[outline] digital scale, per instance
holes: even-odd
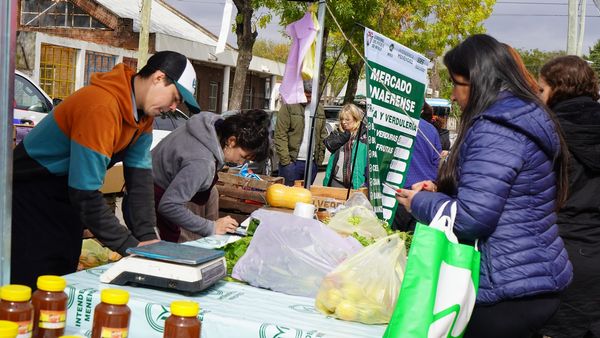
[[[195,293],[204,290],[226,276],[227,270],[223,251],[196,247],[182,244],[161,241],[156,243],[140,247],[131,248],[126,251],[132,255],[123,258],[114,264],[100,276],[100,282],[121,285],[137,285],[154,287],[183,292]]]

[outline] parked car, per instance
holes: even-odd
[[[269,135],[269,141],[270,147],[269,156],[263,161],[249,161],[248,166],[254,173],[259,174],[270,176],[275,174],[278,170],[279,160],[275,151],[274,150],[274,133],[277,115],[277,111],[269,110],[264,110],[269,114],[270,118]],[[241,111],[238,110],[231,110],[220,113],[223,118],[237,114]]]
[[[27,76],[19,71],[15,70],[14,89],[14,118],[16,124],[30,124],[35,125],[39,123],[54,107],[53,101],[47,93]]]
[[[342,106],[338,105],[327,105],[325,106],[324,107],[324,111],[326,118],[326,126],[327,132],[328,134],[332,132],[335,128],[337,128],[339,121],[339,114],[341,110]]]
[[[165,137],[172,131],[181,126],[185,124],[189,117],[179,109],[175,109],[174,111],[166,112],[154,118],[153,127],[153,136],[151,148],[152,149]]]
[[[439,116],[448,116],[450,113],[452,105],[451,101],[447,99],[435,98],[427,98],[426,101],[432,107],[434,111],[433,114]]]
[[[173,111],[166,112],[154,118],[153,128],[156,130],[164,130],[171,131],[182,125],[184,125],[189,118],[185,113],[178,109],[176,109]]]

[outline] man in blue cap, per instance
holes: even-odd
[[[11,271],[11,282],[35,287],[37,277],[44,274],[63,275],[76,271],[81,250],[83,228],[87,228],[106,246],[125,256],[127,248],[156,242],[153,183],[150,150],[154,117],[176,108],[178,104],[185,102],[192,113],[200,110],[194,97],[196,76],[193,66],[185,56],[175,52],[163,51],[153,55],[138,73],[123,64],[116,65],[110,72],[93,74],[89,85],[80,89],[68,97],[41,121],[14,150]],[[108,206],[99,190],[103,184],[107,170],[116,163],[123,161],[126,193],[123,202],[130,212],[124,219],[128,227],[123,226]]]

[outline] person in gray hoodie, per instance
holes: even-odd
[[[206,112],[195,115],[187,121],[185,125],[175,130],[162,140],[152,151],[152,160],[155,194],[155,205],[158,227],[161,239],[178,243],[182,228],[201,236],[207,236],[235,231],[238,225],[234,219],[228,216],[212,221],[200,217],[187,208],[186,204],[191,201],[198,205],[206,205],[212,188],[216,184],[218,177],[217,172],[227,163],[242,163],[247,160],[262,160],[268,156],[268,135],[269,118],[267,113],[262,110],[249,110],[223,119],[218,115]]]

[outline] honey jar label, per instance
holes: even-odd
[[[65,328],[66,324],[66,311],[58,311],[40,310],[40,314],[38,326],[41,328],[50,329],[58,329]]]
[[[128,329],[126,328],[114,328],[102,327],[101,330],[101,338],[126,338],[128,335]]]
[[[29,321],[25,321],[15,322],[18,326],[18,333],[16,337],[17,338],[31,338],[32,336],[33,322],[34,321],[30,320]]]

